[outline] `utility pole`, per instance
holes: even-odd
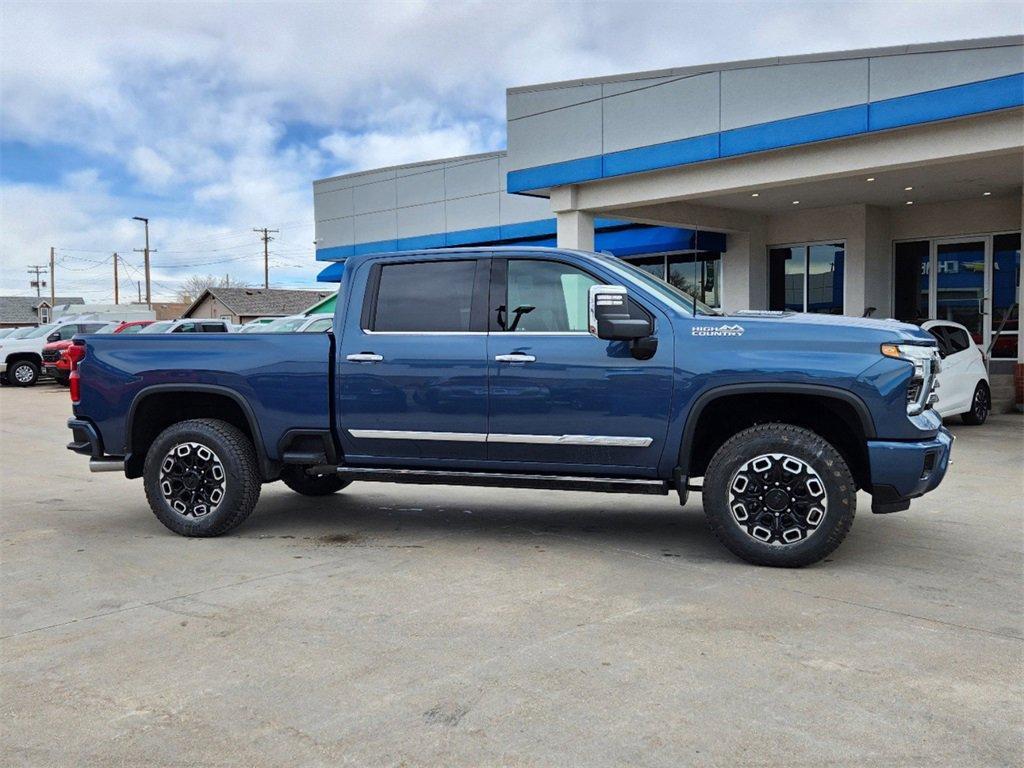
[[[144,222],[145,232],[145,245],[144,249],[134,249],[135,251],[144,253],[144,267],[146,287],[146,303],[148,308],[152,310],[151,291],[150,262],[150,253],[156,251],[151,251],[149,245],[149,232],[148,228],[149,222],[149,218],[136,216],[132,219]]]
[[[138,303],[141,304],[142,300],[141,281],[137,281],[138,297]]]
[[[55,249],[52,245],[50,248],[50,265],[49,269],[50,273],[50,285],[51,307],[55,306]]]
[[[279,230],[271,230],[267,228],[254,228],[253,232],[262,233],[262,238],[264,245],[264,267],[265,281],[264,288],[269,290],[269,254],[268,249],[269,241],[275,238],[270,237],[270,233],[279,233]]]
[[[114,301],[115,305],[119,304],[119,289],[118,266],[119,255],[114,251],[113,258],[114,293]]]
[[[29,265],[28,272],[32,276],[34,273],[35,280],[30,282],[30,287],[35,287],[37,291],[37,298],[41,298],[41,287],[45,286],[45,281],[41,280],[41,275],[45,275],[47,273],[47,269],[46,265]]]

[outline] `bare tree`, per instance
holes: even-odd
[[[193,274],[182,281],[177,293],[177,300],[182,303],[190,303],[194,301],[208,288],[243,287],[249,287],[247,282],[235,280],[228,275],[218,276]]]

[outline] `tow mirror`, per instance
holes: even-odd
[[[61,335],[59,331],[55,331],[51,333],[46,338],[47,342],[53,342],[61,340]]]
[[[630,316],[627,289],[621,286],[595,285],[589,289],[588,303],[589,309],[589,332],[601,340],[618,341],[633,341],[651,336],[653,330],[651,322],[646,319],[635,319]]]

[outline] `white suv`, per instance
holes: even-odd
[[[38,380],[41,372],[43,347],[50,342],[70,339],[76,335],[91,334],[111,323],[110,321],[77,321],[61,322],[40,326],[16,338],[12,338],[13,334],[0,341],[0,382],[17,386],[33,386]]]
[[[985,355],[974,342],[967,328],[955,322],[943,320],[928,320],[920,326],[936,338],[942,359],[940,372],[937,377],[938,385],[937,393],[938,399],[934,407],[941,417],[947,417],[959,414],[965,424],[979,425],[984,423],[991,409],[991,395]]]

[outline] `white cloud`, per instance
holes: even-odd
[[[278,269],[282,280],[306,279],[313,274],[311,180],[334,173],[488,150],[504,145],[504,89],[508,86],[705,62],[1021,32],[1022,20],[1018,3],[941,2],[869,3],[357,3],[19,3],[0,3],[0,74],[1,138],[38,147],[62,145],[82,154],[91,170],[66,175],[59,183],[3,184],[0,206],[0,254],[4,261],[2,290],[24,289],[23,266],[41,260],[51,244],[103,253],[140,245],[135,215],[152,215],[158,275],[169,284],[198,261],[252,281],[262,274],[258,248],[245,260],[252,227],[293,222],[275,243],[281,262],[307,266]],[[103,268],[69,260],[84,287],[92,277],[97,298],[111,289],[98,277]],[[310,124],[318,130],[289,133],[294,124]],[[215,250],[225,242],[235,250]]]
[[[141,182],[159,187],[165,186],[175,178],[175,171],[171,164],[150,147],[138,147],[131,152],[128,163],[128,168]]]

